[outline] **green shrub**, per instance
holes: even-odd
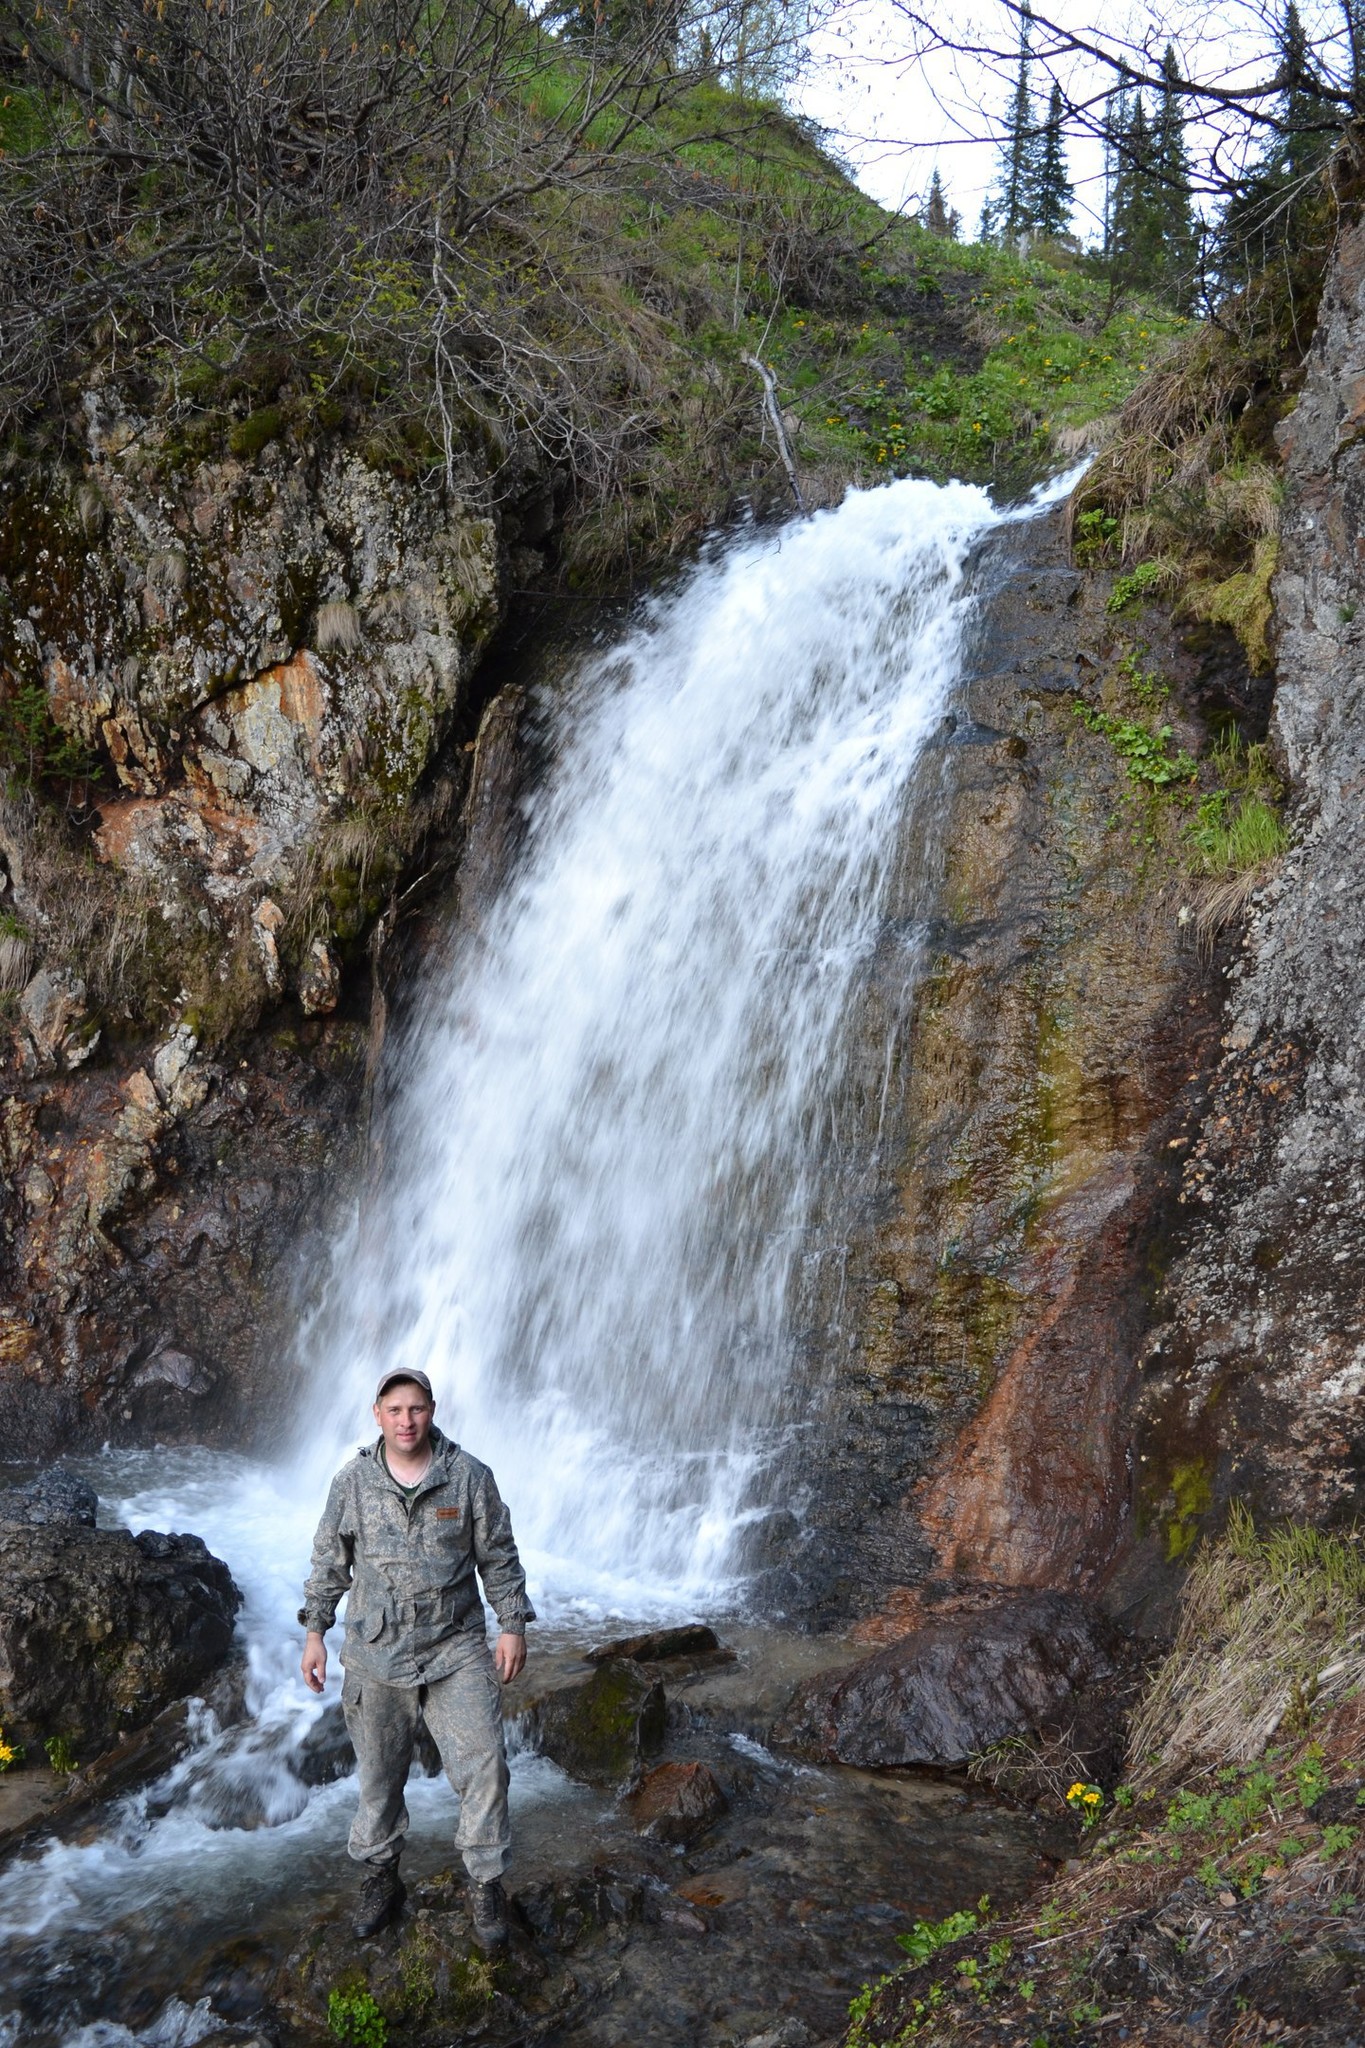
[[[1154,730],[1141,723],[1096,710],[1084,704],[1077,704],[1074,711],[1088,729],[1107,737],[1123,761],[1130,780],[1149,789],[1159,789],[1193,781],[1198,773],[1197,763],[1180,749],[1172,755],[1168,750],[1173,729],[1168,723]]]
[[[377,2003],[367,1988],[351,1990],[334,1989],[330,1994],[328,2004],[328,2026],[334,2037],[351,2048],[387,2048],[387,2022]]]
[[[1167,575],[1167,567],[1163,562],[1153,559],[1139,563],[1130,573],[1116,577],[1107,605],[1108,613],[1119,614],[1144,598],[1154,595]],[[1081,515],[1083,519],[1098,516],[1092,513]],[[1117,522],[1107,521],[1112,526]]]

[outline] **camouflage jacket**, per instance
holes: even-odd
[[[342,1661],[350,1670],[392,1685],[417,1686],[450,1675],[470,1634],[485,1632],[485,1615],[475,1578],[476,1567],[502,1630],[520,1634],[534,1617],[508,1514],[489,1469],[432,1427],[432,1466],[409,1502],[379,1457],[379,1443],[365,1447],[335,1475],[316,1535],[300,1620],[321,1634],[333,1624],[341,1595],[349,1594]]]

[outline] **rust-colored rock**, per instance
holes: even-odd
[[[1131,1408],[1150,1311],[1150,1263],[1174,1204],[1181,1155],[1170,1144],[1193,1129],[1215,1045],[1217,981],[1188,936],[1181,816],[1170,806],[1156,852],[1132,826],[1132,788],[1114,746],[1077,720],[1076,705],[1121,693],[1133,632],[1105,611],[1106,583],[1071,568],[1059,522],[1043,518],[988,550],[970,673],[909,807],[886,925],[864,1001],[859,1062],[837,1120],[858,1212],[847,1244],[830,1247],[811,1347],[836,1363],[807,1477],[821,1541],[798,1550],[795,1564],[827,1612],[873,1614],[899,1589],[946,1577],[1006,1587],[1100,1589],[1131,1535]],[[1142,619],[1143,662],[1172,692],[1162,712],[1191,752],[1203,738],[1190,706],[1203,685],[1199,661],[1151,614]]]
[[[639,1830],[663,1841],[681,1845],[693,1841],[722,1818],[730,1805],[713,1772],[704,1763],[666,1762],[649,1771],[628,1802],[633,1821]]]

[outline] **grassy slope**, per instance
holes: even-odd
[[[1055,461],[1055,435],[1115,409],[1182,324],[1152,304],[1111,302],[1107,282],[1067,253],[1050,262],[939,240],[871,203],[801,126],[773,107],[748,105],[716,86],[699,86],[590,179],[532,200],[522,221],[492,226],[469,252],[468,288],[496,323],[500,304],[571,364],[594,418],[611,422],[612,454],[576,477],[563,562],[575,582],[611,581],[673,554],[748,498],[779,506],[784,488],[745,351],[760,352],[776,371],[782,405],[798,424],[798,457],[816,500],[836,497],[847,483],[907,472],[1018,484]],[[435,465],[430,396],[414,378],[423,278],[394,270],[381,281],[396,338],[386,361],[382,337],[363,351],[323,333],[278,349],[265,340],[227,365],[220,306],[205,300],[199,364],[172,369],[148,349],[139,366],[175,417],[174,453],[188,462],[228,445],[248,455],[266,440],[339,433],[359,441],[372,459],[417,477]],[[12,157],[34,144],[36,114],[18,88],[0,106],[0,149]],[[527,111],[550,117],[571,84],[567,70],[536,77]]]

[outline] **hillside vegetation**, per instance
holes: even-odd
[[[746,353],[772,363],[817,502],[850,482],[909,470],[1016,481],[1039,473],[1059,432],[1115,407],[1182,324],[1062,249],[1053,263],[955,243],[877,209],[808,131],[721,66],[730,22],[718,12],[705,54],[678,52],[647,17],[590,37],[491,7],[426,10],[412,21],[389,0],[339,13],[290,0],[223,29],[219,11],[188,3],[149,11],[132,52],[112,0],[78,0],[57,25],[35,0],[0,5],[0,239],[17,303],[0,351],[0,410],[8,419],[10,459],[63,457],[89,381],[113,376],[175,427],[169,445],[178,462],[342,435],[411,480],[513,497],[529,464],[553,472],[564,518],[558,568],[573,581],[614,579],[674,554],[749,498],[764,506],[785,491]]]

